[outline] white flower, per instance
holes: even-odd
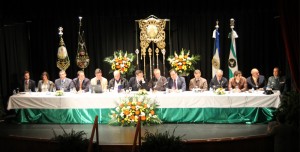
[[[136,108],[136,110],[140,109],[140,106],[137,105]]]
[[[119,116],[124,117],[124,113],[123,112],[119,114],[121,115]]]
[[[120,108],[118,107],[116,107],[116,111],[119,112]]]
[[[145,113],[143,112],[141,112],[141,116],[145,116]]]

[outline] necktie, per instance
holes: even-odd
[[[25,80],[25,89],[29,89],[29,85],[28,80]]]
[[[97,80],[97,85],[100,85],[101,84],[100,80]]]
[[[78,82],[80,83],[79,88],[79,90],[82,90],[82,85],[83,81]]]
[[[174,89],[177,89],[176,80],[172,80],[174,81],[173,84]]]

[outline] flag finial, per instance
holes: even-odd
[[[217,19],[215,28],[218,29],[219,27],[218,23],[219,25],[219,21]]]
[[[61,27],[58,28],[59,32],[59,34],[58,32],[60,39],[60,43],[59,44],[60,46],[64,46],[65,45],[62,37],[63,35],[63,28]]]
[[[232,17],[230,20],[230,28],[233,29],[234,27],[234,26],[235,22],[234,24],[235,21]]]

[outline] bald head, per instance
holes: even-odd
[[[217,71],[216,76],[217,80],[221,80],[223,75],[223,71],[220,69],[218,70]]]
[[[257,68],[253,68],[251,71],[251,73],[252,77],[257,78],[258,78],[259,74],[259,72]]]
[[[119,80],[121,76],[120,73],[120,71],[119,70],[115,70],[113,74],[114,74],[114,78],[115,80]]]

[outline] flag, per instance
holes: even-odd
[[[88,55],[87,48],[86,49],[86,44],[84,36],[84,32],[82,26],[82,21],[81,23],[82,18],[83,17],[79,16],[79,24],[78,41],[78,45],[76,58],[76,62],[77,66],[83,70],[89,65],[90,59]]]
[[[219,44],[219,35],[220,35],[218,31],[218,28],[216,28],[213,32],[213,36],[211,37],[215,38],[214,47],[213,53],[212,64],[212,78],[214,77],[218,69],[219,70],[220,68],[220,60],[219,53],[220,49]]]
[[[229,75],[229,79],[233,77],[234,77],[234,72],[238,70],[238,64],[237,60],[236,47],[235,38],[239,38],[238,37],[237,33],[233,30],[233,27],[231,33],[229,33],[229,38],[231,38],[230,48],[230,52],[228,61]]]
[[[59,32],[60,39],[59,46],[57,54],[57,67],[61,70],[67,71],[65,70],[70,66],[70,62],[67,50],[65,46],[65,45],[62,35],[63,37],[63,29],[64,28],[60,27],[58,28]]]

